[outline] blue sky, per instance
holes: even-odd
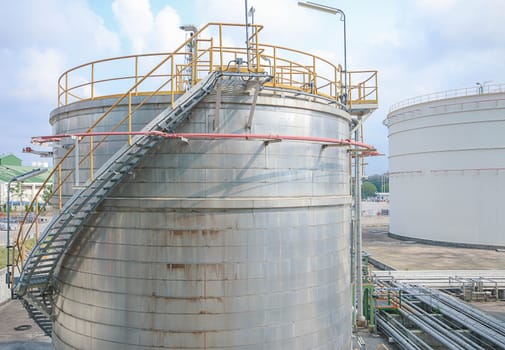
[[[21,153],[22,148],[29,145],[31,136],[50,134],[49,114],[56,106],[57,78],[66,70],[80,64],[98,59],[135,53],[168,51],[179,45],[184,38],[184,33],[177,28],[182,24],[193,24],[199,26],[211,21],[226,22],[244,22],[244,0],[34,0],[10,1],[1,0],[3,19],[0,23],[0,106],[0,128],[4,131],[0,141],[0,153],[14,153],[28,164],[41,158]],[[383,153],[387,153],[387,129],[382,124],[391,104],[410,97],[451,89],[475,86],[475,82],[505,83],[505,22],[503,18],[505,2],[501,0],[470,1],[458,0],[313,0],[319,3],[340,8],[347,14],[348,52],[348,70],[375,69],[379,70],[379,87],[380,107],[367,121],[365,129],[366,141],[374,145]],[[342,64],[342,26],[337,16],[298,7],[296,0],[248,0],[248,5],[256,7],[255,23],[266,25],[262,41],[313,53]],[[368,159],[367,174],[387,172],[387,157]]]

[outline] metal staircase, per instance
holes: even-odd
[[[37,244],[30,254],[24,266],[20,276],[15,282],[15,293],[22,301],[29,314],[47,335],[51,336],[52,328],[52,321],[51,317],[53,309],[54,276],[57,265],[67,248],[78,233],[89,216],[110,192],[139,162],[154,145],[160,140],[161,136],[144,134],[135,136],[131,145],[127,144],[118,151],[100,168],[92,181],[84,188],[79,190],[66,202],[59,215],[55,216],[46,228]],[[167,108],[151,121],[143,130],[145,132],[156,131],[173,132],[185,119],[192,108],[196,105],[211,91],[218,80],[227,73],[216,71],[207,76],[176,100],[173,108]]]

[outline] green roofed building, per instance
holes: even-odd
[[[13,178],[19,175],[23,174],[40,167],[41,166],[23,166],[21,159],[11,154],[0,155],[0,204],[3,208],[7,201],[7,192],[8,182]],[[46,172],[23,181],[19,186],[15,183],[11,183],[11,193],[10,197],[11,202],[14,206],[18,206],[29,203],[31,202],[34,196],[46,179],[52,169],[48,168]],[[39,197],[39,202],[43,199]]]

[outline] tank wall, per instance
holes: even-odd
[[[502,205],[505,181],[505,145],[502,140],[505,129],[505,94],[493,94],[456,98],[415,105],[393,112],[388,117],[390,156],[390,203],[391,209],[390,232],[396,235],[415,239],[476,246],[505,246],[504,222],[505,212]]]
[[[63,134],[81,133],[86,132],[91,125],[102,116],[117,99],[101,99],[90,101],[77,102],[52,110],[50,121],[54,135]],[[95,136],[92,143],[95,148],[93,155],[93,162],[95,171],[102,165],[118,150],[127,142],[128,136]],[[151,120],[163,110],[169,106],[169,98],[165,96],[155,96],[137,111],[133,113],[131,126],[133,131],[139,131]],[[111,130],[128,115],[128,102],[126,99],[115,108],[92,132],[106,132]],[[70,147],[75,145],[75,140],[66,137],[60,141],[60,147],[54,147],[54,164],[58,163]],[[80,162],[79,169],[79,184],[83,185],[90,178],[90,159],[88,157]],[[66,178],[67,174],[75,168],[75,151],[67,157],[62,166],[62,179]],[[62,197],[63,203],[74,193],[75,174],[71,174],[71,180],[62,187]],[[90,137],[84,137],[79,144],[79,153],[80,159],[90,151]],[[132,96],[131,108],[133,111],[144,98],[143,96]],[[114,131],[128,131],[127,121]],[[54,183],[59,183],[57,174]]]
[[[346,149],[337,147],[322,148],[319,144],[286,141],[270,143],[245,140],[190,140],[188,144],[175,140],[164,140],[152,150],[101,205],[63,259],[58,279],[53,336],[54,348],[152,349],[156,347],[179,349],[233,348],[240,349],[349,349],[351,345],[350,242],[350,213],[349,162]],[[259,96],[251,132],[258,133],[346,138],[349,130],[349,116],[333,108],[305,101]],[[214,102],[209,98],[194,110],[189,121],[181,127],[180,132],[243,132],[250,108],[241,97],[227,96],[223,98],[218,124],[214,117]]]

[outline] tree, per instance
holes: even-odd
[[[44,211],[46,207],[45,203],[46,204],[47,202],[47,207],[50,207],[50,205],[49,201],[53,195],[53,185],[51,184],[47,184],[49,185],[46,185],[43,191],[41,197],[42,195],[43,204],[42,204],[38,207],[40,208],[41,206],[44,207]]]
[[[24,193],[24,187],[22,186],[22,182],[17,181],[15,186],[10,188],[10,192],[18,198],[19,205],[22,205]]]
[[[47,184],[49,185],[46,185],[43,191],[42,196],[42,200],[45,202],[43,203],[47,203],[51,197],[53,193],[53,188],[52,184]]]
[[[375,196],[377,189],[374,183],[373,183],[369,181],[364,181],[366,182],[363,182],[361,189],[363,199],[367,199],[367,198]]]
[[[378,192],[389,192],[389,178],[388,174],[381,174],[383,175],[377,174],[373,174],[375,175],[368,176],[367,180],[375,185]]]

